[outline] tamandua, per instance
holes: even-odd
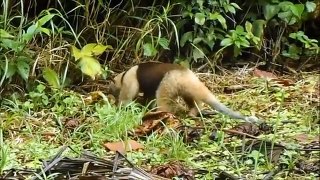
[[[191,70],[182,66],[175,64],[155,62],[149,62],[136,65],[128,70],[119,74],[114,78],[115,88],[118,93],[118,102],[122,104],[126,104],[136,98],[140,92],[143,93],[144,98],[149,100],[156,99],[156,102],[158,110],[169,112],[172,110],[170,106],[171,102],[180,96],[185,102],[190,109],[189,115],[194,116],[198,115],[198,111],[201,107],[201,103],[206,103],[218,111],[228,115],[233,118],[240,119],[253,123],[259,122],[258,118],[253,116],[247,117],[230,109],[221,103],[211,92],[198,78]]]

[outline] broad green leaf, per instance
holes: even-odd
[[[295,39],[297,38],[297,33],[290,33],[289,36],[290,38]]]
[[[100,63],[94,58],[90,56],[85,56],[80,59],[79,64],[81,71],[85,74],[89,76],[94,80],[96,76],[101,74],[102,72]]]
[[[92,50],[93,55],[99,55],[103,53],[106,49],[113,49],[112,46],[109,45],[105,45],[97,44]]]
[[[217,12],[213,12],[215,13],[210,13],[209,18],[209,20],[218,20],[220,24],[221,24],[224,29],[227,29],[226,21],[224,17],[219,13]]]
[[[258,20],[253,21],[252,26],[252,31],[253,35],[255,35],[257,37],[262,37],[264,33],[264,29],[266,22],[267,21],[260,19],[256,19]]]
[[[226,38],[222,40],[220,44],[220,46],[226,47],[232,45],[233,44],[233,40],[230,38]]]
[[[263,12],[264,16],[267,21],[271,19],[276,15],[277,15],[280,10],[280,7],[278,5],[274,5],[268,4],[264,6],[263,7]]]
[[[37,22],[38,22],[40,27],[44,25],[44,24],[52,19],[55,15],[56,14],[49,14],[47,15],[46,15],[40,18]]]
[[[252,24],[248,21],[246,21],[245,26],[246,31],[250,33],[252,33]]]
[[[235,14],[236,12],[235,7],[231,5],[227,5],[227,9],[230,13]]]
[[[145,56],[150,56],[148,57],[152,56],[155,56],[157,53],[158,52],[156,48],[155,50],[155,48],[151,43],[147,43],[143,45],[144,55]]]
[[[27,29],[27,33],[26,31],[22,36],[24,41],[27,42],[31,40],[34,36],[36,33],[38,27],[38,23],[36,23],[32,25]]]
[[[19,75],[25,80],[27,80],[29,75],[30,68],[28,63],[24,60],[26,58],[20,58],[22,59],[18,60],[17,64],[16,64],[18,72]]]
[[[220,15],[220,13],[216,12],[212,13],[210,13],[209,16],[209,20],[215,20],[219,17],[217,16]]]
[[[1,39],[0,40],[3,38],[13,38],[15,37],[3,29],[0,29],[0,35]]]
[[[201,13],[196,13],[195,16],[195,23],[200,24],[198,25],[203,25],[204,24],[206,20],[205,17],[206,17],[205,14]]]
[[[289,19],[288,25],[292,25],[299,21],[296,17],[293,17]]]
[[[280,2],[278,6],[280,7],[282,11],[287,12],[285,11],[290,11],[292,7],[293,6],[295,5],[291,2],[287,1],[282,1],[284,2]]]
[[[315,10],[317,5],[313,2],[309,1],[307,1],[306,4],[307,12],[309,12],[309,13],[314,11]]]
[[[302,14],[304,10],[304,5],[302,4],[294,4],[296,5],[292,6],[291,10],[294,15],[300,19]]]
[[[46,86],[42,84],[39,84],[39,86],[38,84],[36,88],[39,93],[45,92],[44,91],[46,88]],[[41,94],[38,96],[43,96]]]
[[[290,11],[285,11],[287,12],[282,12],[278,13],[278,17],[284,21],[288,23],[290,22],[290,18],[291,20],[293,16],[292,17],[292,12]]]
[[[195,39],[194,37],[193,44],[197,44],[203,41],[203,38],[201,37],[196,37]]]
[[[6,78],[10,78],[11,77],[16,73],[17,69],[16,65],[12,62],[8,64],[8,68],[6,74]],[[3,67],[3,71],[5,67],[5,66],[6,65],[1,66]]]
[[[93,54],[93,52],[94,48],[98,45],[95,43],[88,43],[90,44],[86,44],[81,50],[82,57],[83,56],[92,56]]]
[[[221,15],[219,14],[217,17],[218,20],[224,29],[227,29],[227,26],[225,18]]]
[[[234,41],[235,46],[240,49],[241,47],[241,41],[239,40],[235,40],[237,41]]]
[[[301,57],[299,55],[301,52],[301,48],[296,46],[295,44],[290,44],[289,47],[288,51],[284,50],[282,53],[283,56],[291,58],[297,60]]]
[[[233,7],[238,9],[241,10],[241,9],[238,4],[234,3],[230,3]]]
[[[39,31],[44,33],[49,36],[51,35],[51,33],[50,29],[46,28],[44,28],[40,27],[39,30]]]
[[[13,50],[13,51],[17,52],[21,52],[23,50],[24,46],[23,42],[21,42],[9,39],[2,39],[2,43],[1,46],[7,49]]]
[[[244,33],[244,29],[243,26],[239,25],[237,25],[236,28],[236,33],[239,34],[246,35],[242,33]]]
[[[160,46],[164,49],[170,50],[168,49],[170,49],[169,46],[169,40],[165,38],[160,38],[158,42]]]
[[[54,88],[58,88],[56,89],[60,88],[60,83],[59,78],[56,72],[53,70],[49,68],[45,68],[43,71],[43,77],[48,83],[48,84]]]
[[[71,52],[72,56],[74,56],[76,61],[83,57],[83,55],[82,55],[80,50],[73,45],[71,47]]]
[[[193,53],[193,58],[196,62],[197,60],[198,59],[206,57],[205,56],[204,52],[197,48],[193,48],[192,55]]]
[[[184,46],[187,41],[190,42],[192,41],[193,37],[193,32],[191,31],[184,33],[181,38],[180,41],[180,46],[183,47],[184,47]]]
[[[204,0],[198,0],[196,1],[199,6],[200,9],[203,9],[203,6]]]
[[[248,40],[244,39],[243,41],[242,39],[241,46],[246,47],[250,47],[250,42]]]

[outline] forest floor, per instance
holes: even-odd
[[[124,153],[130,162],[140,168],[169,177],[176,175],[199,179],[212,179],[220,177],[251,179],[266,179],[270,177],[277,179],[316,179],[319,175],[320,170],[319,113],[319,74],[303,73],[298,76],[283,77],[272,75],[263,71],[241,69],[234,72],[227,72],[223,75],[216,75],[201,73],[197,74],[223,103],[247,115],[254,115],[265,121],[264,127],[248,124],[218,113],[206,114],[197,119],[191,119],[183,115],[173,115],[169,113],[152,113],[138,105],[133,103],[123,108],[116,108],[110,99],[99,91],[86,94],[81,94],[74,91],[53,91],[40,83],[35,90],[22,96],[17,93],[13,93],[2,101],[0,114],[1,124],[0,134],[1,144],[0,173],[4,173],[11,169],[33,169],[42,167],[42,160],[47,160],[53,157],[64,144],[70,147],[74,150],[65,152],[66,156],[77,157],[84,149],[99,157],[105,158],[115,153],[109,149],[124,152],[123,147],[115,142],[128,142],[132,150]]]

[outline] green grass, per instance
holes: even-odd
[[[38,88],[28,94],[24,98],[13,95],[1,102],[1,124],[0,139],[1,153],[0,170],[27,167],[33,168],[40,167],[40,159],[47,159],[54,155],[62,145],[69,145],[79,152],[83,149],[88,149],[100,156],[107,154],[102,143],[132,139],[130,133],[140,123],[146,109],[133,103],[125,107],[118,108],[107,102],[99,102],[91,105],[85,104],[81,95],[70,91],[46,91],[40,92]],[[165,134],[152,134],[138,141],[146,146],[143,151],[127,153],[128,158],[134,163],[143,167],[162,164],[174,160],[182,161],[190,168],[208,170],[207,174],[198,174],[197,178],[205,178],[210,179],[220,171],[226,171],[235,175],[252,179],[260,179],[279,165],[270,161],[269,157],[261,151],[238,151],[243,142],[241,138],[233,137],[223,132],[222,129],[232,127],[240,122],[218,113],[211,118],[202,119],[206,127],[204,133],[198,142],[187,144],[183,142],[183,138],[173,129],[167,129]],[[295,163],[304,160],[315,160],[319,158],[315,152],[306,153],[298,149],[304,144],[295,140],[296,134],[307,134],[311,136],[319,135],[319,125],[316,121],[318,114],[315,104],[309,99],[314,97],[311,90],[316,86],[314,76],[309,74],[304,80],[297,83],[293,86],[284,87],[280,88],[274,85],[267,87],[264,81],[248,76],[244,81],[258,88],[251,88],[228,95],[223,93],[219,93],[219,89],[214,89],[221,101],[236,109],[240,109],[243,113],[248,115],[255,111],[257,116],[262,117],[269,124],[273,125],[274,134],[261,135],[258,139],[285,144],[288,149],[280,157],[279,162],[286,165],[285,169],[276,176],[277,179],[300,178],[312,179],[315,174],[299,174],[292,172]],[[79,125],[71,130],[64,123],[70,118],[78,121]],[[222,125],[217,129],[217,140],[213,141],[208,138],[211,133],[215,128],[218,122]],[[192,126],[195,121],[181,118],[182,123]],[[294,123],[283,123],[284,120],[289,120]],[[229,84],[233,84],[231,74]],[[48,103],[42,99],[49,99]],[[69,152],[73,156],[77,155]]]

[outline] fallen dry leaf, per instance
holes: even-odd
[[[130,151],[135,150],[142,149],[144,148],[142,144],[138,143],[139,142],[132,140],[127,141],[113,142],[106,143],[102,145],[108,150],[111,151],[118,151],[122,153],[127,152],[125,151]]]
[[[272,128],[268,125],[264,123],[260,124],[259,126],[255,124],[246,122],[246,123],[241,124],[233,128],[226,130],[225,130],[228,134],[232,134],[240,136],[246,135],[249,137],[255,138],[257,136],[264,133],[270,133],[272,130]]]
[[[239,91],[244,90],[250,87],[250,85],[231,85],[233,86],[228,86],[223,89],[223,92],[227,94],[235,93],[235,92]]]
[[[258,77],[266,79],[277,79],[277,76],[274,74],[270,72],[265,71],[257,69],[256,67],[253,71],[253,74]]]
[[[294,136],[294,139],[301,143],[305,144],[306,143],[310,143],[310,142],[319,140],[320,136],[314,136],[306,134],[298,134]]]
[[[157,166],[153,166],[151,169],[151,173],[164,177],[172,179],[174,177],[178,177],[181,179],[191,180],[195,179],[194,174],[194,173],[192,170],[185,167],[181,163],[177,161],[174,161],[163,165]]]
[[[106,96],[103,92],[99,91],[93,91],[92,93],[91,91],[88,95],[83,98],[85,103],[85,104],[89,105],[87,104],[92,104],[101,100],[105,101],[106,102],[115,102],[115,97],[113,95],[109,94]]]
[[[189,143],[194,142],[200,140],[201,135],[204,133],[204,128],[198,127],[182,126],[181,126],[177,129],[179,130],[179,134],[182,135],[183,139],[185,143]]]
[[[66,119],[65,124],[64,122],[64,126],[68,129],[72,130],[79,126],[80,124],[80,120],[78,119]]]
[[[279,79],[271,79],[274,81],[278,84],[280,84],[284,86],[293,86],[294,85],[294,81],[290,79],[281,79],[277,78]]]
[[[299,171],[300,169],[301,173],[319,173],[320,169],[320,160],[308,161],[309,162],[302,160],[299,161],[298,160],[296,164],[295,164]]]
[[[142,119],[142,124],[138,127],[135,129],[134,134],[138,136],[144,136],[149,134],[153,132],[159,132],[159,133],[163,132],[164,127],[172,128],[176,128],[180,125],[180,121],[171,113],[167,112],[158,111],[156,112],[150,112],[146,114],[145,115]]]
[[[271,161],[273,163],[277,163],[280,157],[280,156],[285,148],[286,147],[278,143],[273,143],[273,142],[256,139],[247,139],[244,145],[240,148],[243,154],[243,150],[248,153],[253,152],[251,151],[256,150],[262,152],[262,154],[264,154],[266,153],[268,157]]]

